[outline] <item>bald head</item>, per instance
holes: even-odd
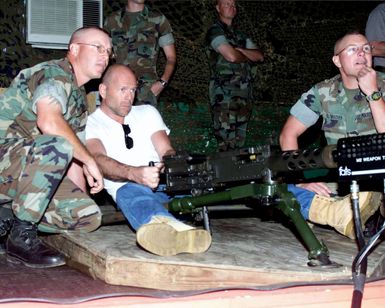
[[[73,43],[85,41],[85,39],[87,39],[91,38],[96,34],[98,34],[103,33],[109,37],[110,37],[109,33],[103,29],[95,26],[91,26],[93,27],[83,27],[76,30],[72,35],[70,39],[69,44],[70,45]]]
[[[78,86],[82,86],[87,82],[92,79],[100,78],[102,75],[108,64],[110,55],[112,54],[112,43],[109,34],[104,30],[98,27],[84,27],[77,30],[72,34],[68,47],[67,57],[73,68],[77,80]]]
[[[120,64],[114,64],[107,69],[102,79],[102,82],[99,86],[99,93],[102,98],[102,102],[100,107],[103,112],[120,123],[123,123],[123,119],[130,111],[134,100],[137,87],[137,80],[135,74],[127,66]]]
[[[113,64],[108,68],[103,76],[102,81],[102,83],[108,86],[109,85],[113,83],[119,76],[123,76],[127,75],[127,77],[131,78],[135,80],[136,80],[136,77],[132,70],[125,65],[121,64]]]
[[[346,47],[347,43],[352,36],[360,36],[365,38],[365,36],[361,33],[358,31],[353,31],[349,32],[344,35],[337,40],[334,46],[334,55],[338,54],[342,49]]]

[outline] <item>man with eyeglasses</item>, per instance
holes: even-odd
[[[291,109],[290,114],[280,134],[280,143],[282,150],[298,150],[298,138],[322,116],[323,120],[322,128],[328,144],[335,144],[341,138],[385,132],[385,104],[383,96],[385,89],[385,75],[375,71],[372,67],[372,48],[365,36],[357,32],[350,32],[335,42],[334,55],[331,60],[339,70],[340,74],[328,80],[318,83],[305,93],[301,97]],[[335,185],[320,182],[316,183],[305,183],[294,185],[289,185],[289,190],[294,194],[301,206],[301,212],[304,217],[315,223],[332,226],[339,232],[351,238],[355,238],[352,208],[349,196],[338,198]],[[378,209],[382,202],[382,194],[378,192],[360,192],[359,199],[362,224],[366,222]]]
[[[85,183],[79,179],[86,179],[93,195],[103,189],[103,178],[95,160],[83,144],[87,111],[84,86],[89,80],[100,78],[108,64],[111,51],[111,39],[105,30],[95,27],[77,29],[70,39],[66,58],[44,62],[23,70],[18,74],[4,94],[0,98],[0,193],[8,199],[12,199],[12,208],[13,224],[6,242],[7,261],[18,263],[22,263],[30,267],[41,268],[59,266],[65,263],[64,255],[45,245],[39,238],[37,232],[57,233],[74,232],[89,232],[98,228],[101,222],[101,211],[85,190]],[[1,218],[0,229],[5,226]]]
[[[165,209],[164,204],[169,201],[169,197],[158,189],[160,173],[163,167],[162,158],[166,155],[176,154],[168,137],[169,130],[163,121],[161,116],[155,107],[148,105],[132,106],[137,88],[137,81],[133,72],[123,64],[114,64],[108,68],[99,87],[99,91],[102,101],[100,107],[89,117],[86,127],[86,146],[94,156],[104,175],[105,188],[112,197],[136,233],[137,242],[143,248],[152,253],[163,256],[173,255],[184,252],[193,253],[205,252],[211,244],[211,236],[206,230],[196,229],[179,221]],[[150,162],[157,162],[153,166]]]
[[[251,40],[232,23],[237,13],[237,6],[235,0],[218,0],[215,7],[218,14],[218,19],[208,30],[206,36],[206,54],[209,60],[210,74],[209,90],[210,106],[213,120],[214,132],[220,152],[242,147],[245,143],[246,137],[247,125],[251,114],[253,102],[253,84],[256,72],[256,62],[263,61],[263,54]]]
[[[138,78],[138,88],[135,100],[135,105],[150,104],[157,107],[157,98],[168,84],[176,66],[176,57],[175,42],[170,24],[166,17],[160,12],[145,5],[145,0],[128,0],[125,9],[115,12],[106,18],[104,27],[111,35],[116,57],[116,63],[123,63],[132,69]],[[157,69],[157,61],[160,48],[163,50],[166,57],[166,63],[162,75],[158,76]]]

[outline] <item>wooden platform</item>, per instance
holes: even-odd
[[[351,283],[351,264],[358,250],[355,242],[338,234],[333,230],[314,226],[313,228],[318,238],[323,240],[329,249],[331,260],[343,265],[339,268],[313,267],[307,266],[307,252],[288,227],[276,222],[266,222],[254,216],[252,211],[246,212],[243,218],[219,218],[211,219],[213,234],[213,242],[207,253],[197,254],[182,254],[171,257],[162,257],[150,254],[136,245],[135,234],[127,225],[119,225],[105,226],[94,232],[87,234],[56,235],[45,238],[48,243],[64,252],[70,259],[69,264],[110,284],[142,287],[163,290],[215,290],[237,288],[273,289],[285,286],[324,283]],[[369,281],[385,277],[385,243],[381,242],[369,255],[367,275]]]

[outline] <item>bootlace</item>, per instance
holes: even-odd
[[[10,229],[12,227],[13,219],[7,218],[9,219],[4,219],[0,221],[0,237],[4,236]]]
[[[21,231],[20,236],[25,243],[31,248],[42,245],[41,244],[41,240],[38,238],[37,233],[37,226],[33,224],[34,225],[32,225],[25,227],[25,229]]]

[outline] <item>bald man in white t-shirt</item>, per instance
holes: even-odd
[[[86,145],[96,160],[103,173],[105,188],[115,201],[135,231],[138,244],[149,252],[162,256],[173,255],[184,252],[197,253],[206,251],[211,243],[211,236],[206,230],[194,228],[177,220],[164,206],[170,199],[165,193],[156,190],[159,184],[159,175],[163,167],[162,158],[175,153],[168,136],[169,131],[157,109],[150,105],[132,106],[136,90],[137,80],[133,72],[126,66],[116,63],[107,70],[99,87],[99,93],[102,99],[101,105],[88,119],[86,129]],[[154,166],[149,166],[150,161],[157,162]]]

